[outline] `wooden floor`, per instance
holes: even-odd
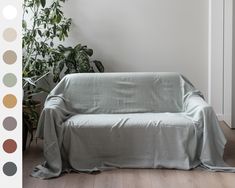
[[[210,172],[197,169],[189,171],[176,170],[158,169],[126,169],[107,171],[96,175],[86,174],[80,174],[76,173],[66,174],[58,178],[49,180],[42,180],[30,177],[29,175],[34,166],[42,162],[43,160],[41,143],[36,144],[34,143],[24,154],[23,165],[24,163],[23,174],[23,188],[235,188],[235,173]],[[220,124],[228,140],[225,151],[224,159],[229,165],[235,166],[235,130],[231,130],[223,123]]]

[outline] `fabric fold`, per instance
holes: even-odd
[[[223,157],[225,145],[227,141],[219,125],[219,122],[213,108],[209,105],[203,100],[202,95],[199,91],[190,92],[190,93],[186,98],[184,103],[185,107],[185,111],[186,115],[192,119],[197,125],[198,123],[199,128],[203,129],[203,133],[201,138],[202,142],[200,148],[201,146],[200,156],[201,166],[212,171],[235,172],[235,167],[230,167],[224,162]]]
[[[68,111],[65,101],[62,97],[58,96],[53,96],[49,95],[46,101],[45,106],[41,114],[38,126],[36,133],[36,137],[43,139],[43,146],[45,162],[41,165],[37,165],[31,174],[31,176],[43,179],[47,179],[57,177],[61,174],[62,170],[62,162],[61,151],[60,153],[63,137],[64,121],[73,115],[73,111]]]

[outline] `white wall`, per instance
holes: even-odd
[[[69,45],[81,42],[94,49],[94,58],[101,60],[104,64],[107,72],[114,71],[176,71],[181,73],[190,79],[196,87],[202,91],[207,99],[208,89],[208,0],[68,0],[65,4],[64,9],[67,16],[73,19],[72,29],[70,33],[70,38],[67,42]]]

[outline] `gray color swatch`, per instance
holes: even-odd
[[[10,117],[5,118],[3,122],[3,126],[6,130],[11,131],[15,129],[17,125],[17,122],[15,118],[8,116]]]

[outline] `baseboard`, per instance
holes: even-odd
[[[216,114],[219,121],[223,121],[224,119],[223,114]]]
[[[228,127],[235,130],[235,128],[232,123],[233,122],[228,123],[226,120],[227,120],[227,117],[225,115],[221,114],[216,114],[219,121],[223,121]],[[232,119],[230,118],[232,117],[228,118],[229,119]],[[230,120],[230,121],[231,121],[232,120]]]

